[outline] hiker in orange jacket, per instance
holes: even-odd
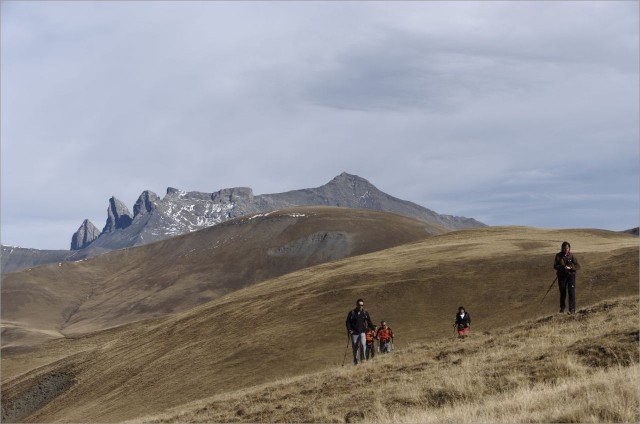
[[[376,325],[370,326],[365,334],[366,336],[366,360],[373,359],[375,356],[375,339],[377,339],[376,330]]]
[[[391,352],[392,348],[393,340],[393,332],[391,328],[387,325],[386,321],[382,321],[381,326],[378,330],[376,334],[379,341],[380,347],[380,353],[387,353]]]

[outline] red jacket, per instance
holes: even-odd
[[[380,341],[380,343],[386,343],[393,339],[393,332],[391,328],[387,326],[386,328],[382,327],[377,331],[377,336]]]

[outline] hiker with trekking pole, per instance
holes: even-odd
[[[344,367],[349,346],[352,342],[351,341],[351,337],[348,333],[347,335],[347,345],[346,345],[344,354],[343,359],[342,366]]]
[[[566,304],[566,298],[568,292],[569,314],[575,314],[575,304],[576,298],[575,294],[576,276],[576,271],[580,269],[580,265],[577,259],[571,252],[571,246],[569,242],[564,241],[561,246],[561,251],[555,255],[554,264],[554,268],[556,271],[560,294],[560,308],[559,313],[564,313]]]
[[[471,322],[470,316],[463,306],[460,306],[456,315],[455,321],[453,325],[454,325],[454,330],[457,334],[460,339],[464,338],[468,336]]]
[[[358,299],[356,303],[355,309],[351,310],[348,315],[346,321],[346,326],[348,334],[351,339],[353,354],[354,365],[357,365],[361,362],[366,360],[365,354],[366,344],[366,332],[368,327],[372,327],[374,325],[368,313],[364,308],[364,303],[363,299]]]
[[[558,277],[556,276],[547,290],[540,303],[542,303],[555,283],[557,281]]]

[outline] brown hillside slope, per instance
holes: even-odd
[[[47,338],[74,335],[185,310],[246,286],[316,264],[388,248],[445,232],[445,229],[416,220],[388,213],[329,207],[307,207],[279,211],[235,219],[204,230],[143,246],[111,252],[85,261],[48,265],[6,275],[2,282],[3,347],[30,345]]]
[[[433,342],[416,344],[395,351],[390,355],[381,355],[357,368],[335,366],[319,372],[224,394],[177,407],[162,414],[139,418],[133,422],[186,422],[193,423],[216,422],[321,422],[432,423],[597,422],[638,422],[640,418],[640,393],[637,389],[638,365],[638,322],[627,317],[639,315],[638,296],[605,301],[581,310],[573,316],[555,314],[489,333],[476,333],[464,340],[441,339]]]
[[[59,340],[46,343],[33,352],[3,355],[2,368],[4,400],[20,399],[33,388],[52,380],[58,382],[57,397],[28,417],[27,421],[56,421],[96,422],[119,421],[159,412],[184,403],[283,378],[314,372],[341,363],[346,345],[344,321],[356,298],[363,297],[374,320],[386,319],[396,332],[396,347],[402,349],[410,343],[426,342],[452,336],[452,320],[457,307],[462,303],[474,318],[473,333],[478,334],[557,311],[557,293],[554,289],[543,303],[539,302],[553,278],[552,260],[562,241],[568,238],[583,266],[578,277],[578,308],[617,296],[638,294],[638,238],[624,234],[593,230],[546,230],[514,227],[477,229],[450,233],[395,248],[308,268],[237,291],[188,311],[164,318],[136,323],[73,340]]]

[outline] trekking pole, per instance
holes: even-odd
[[[346,359],[347,354],[349,345],[350,343],[351,342],[349,333],[347,333],[347,339],[348,337],[347,344],[344,355],[342,364],[343,368],[344,366]]]
[[[557,280],[559,278],[556,276],[554,280],[552,282],[547,291],[543,297],[540,303],[542,303],[546,297],[546,296],[549,292]]]

